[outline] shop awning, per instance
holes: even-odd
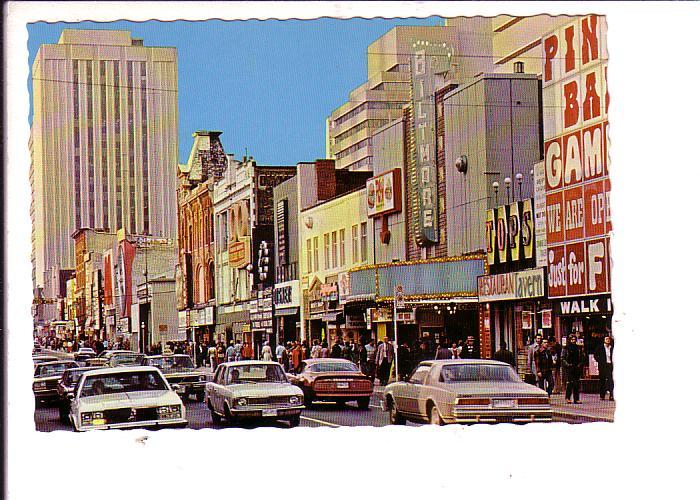
[[[344,322],[342,317],[342,313],[340,312],[334,312],[330,313],[324,313],[321,319],[326,322],[331,323],[337,323]]]
[[[283,308],[275,309],[274,311],[274,315],[277,316],[291,316],[295,315],[299,313],[299,307],[292,307],[288,308]]]

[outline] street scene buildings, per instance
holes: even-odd
[[[153,47],[121,30],[65,30],[56,44],[42,46],[34,63],[34,116],[31,135],[34,335],[44,350],[69,352],[91,345],[98,353],[120,347],[147,355],[182,353],[214,384],[226,385],[226,361],[259,360],[279,362],[308,400],[325,398],[303,374],[315,358],[346,359],[378,387],[354,402],[388,410],[388,415],[367,417],[378,425],[421,419],[432,423],[467,422],[434,402],[414,411],[402,409],[384,385],[417,376],[426,386],[435,374],[421,371],[420,363],[445,359],[497,360],[510,364],[518,380],[545,389],[556,418],[573,421],[612,420],[612,321],[610,241],[612,230],[610,204],[606,22],[602,15],[446,19],[443,26],[398,26],[367,46],[367,81],[349,93],[347,101],[324,117],[326,158],[289,158],[285,165],[260,165],[249,152],[239,157],[221,144],[227,130],[193,130],[189,161],[178,163],[177,48]],[[207,399],[192,416],[210,409],[214,422],[234,412]],[[576,413],[566,405],[583,401],[586,408]],[[533,409],[528,421],[541,419]]]

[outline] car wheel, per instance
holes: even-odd
[[[393,425],[405,425],[406,421],[405,417],[398,411],[395,404],[391,398],[387,398],[387,403],[389,410],[390,423]]]
[[[306,409],[312,408],[313,403],[313,399],[311,394],[310,391],[304,390],[303,393],[304,401],[304,405]]]
[[[229,407],[227,403],[224,403],[224,416],[228,424],[235,424],[235,418],[231,413]]]
[[[440,415],[438,408],[434,403],[430,403],[429,410],[430,425],[444,425],[444,422]]]
[[[221,423],[221,416],[217,413],[215,411],[212,405],[211,404],[210,400],[207,400],[207,405],[211,413],[211,415],[213,423],[217,425]]]
[[[359,409],[363,410],[367,410],[369,407],[370,402],[370,398],[368,397],[364,397],[362,398],[358,398],[357,403]]]
[[[337,400],[335,403],[337,407],[341,407],[341,408],[345,406],[345,401],[343,400]]]
[[[198,392],[196,395],[196,400],[201,403],[202,402],[204,401],[205,396],[204,392]]]
[[[69,423],[69,411],[64,404],[59,404],[59,418],[60,422],[65,424]]]
[[[289,424],[291,428],[296,427],[300,424],[300,415],[298,415],[291,417],[289,420]]]

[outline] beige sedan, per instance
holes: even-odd
[[[509,422],[516,423],[552,421],[552,412],[548,396],[546,392],[521,380],[510,365],[496,360],[446,360],[424,361],[418,365],[407,382],[395,382],[385,388],[382,406],[385,411],[389,411],[391,424],[403,424],[408,420],[441,425],[445,423],[488,423]]]

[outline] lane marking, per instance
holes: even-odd
[[[321,420],[315,419],[310,417],[302,416],[301,415],[301,419],[310,421],[336,428],[342,427],[340,426],[342,425],[335,424]]]

